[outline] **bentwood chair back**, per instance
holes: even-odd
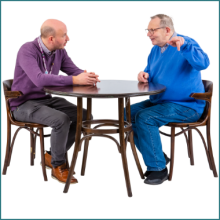
[[[174,162],[174,150],[175,136],[177,136],[183,133],[185,137],[187,145],[188,151],[188,156],[190,160],[191,165],[194,165],[193,146],[192,130],[196,130],[200,136],[203,142],[208,161],[210,169],[212,170],[214,177],[218,177],[214,160],[211,142],[210,124],[211,110],[211,104],[213,89],[213,84],[212,82],[207,80],[202,80],[205,89],[205,93],[193,93],[189,96],[191,97],[200,100],[204,100],[206,101],[206,105],[203,113],[201,117],[197,122],[191,123],[170,123],[165,126],[167,126],[171,127],[171,135],[165,133],[160,131],[161,134],[171,137],[171,158],[170,167],[169,180],[173,179],[172,178]],[[202,134],[198,128],[196,128],[201,126],[205,126],[206,128],[207,144]],[[175,134],[175,128],[181,128],[181,132]],[[188,137],[186,133],[186,132],[188,131]]]
[[[18,91],[11,91],[11,88],[13,81],[12,79],[8,80],[3,81],[3,86],[6,104],[7,118],[7,138],[6,151],[4,165],[2,174],[5,175],[7,171],[7,169],[10,164],[13,148],[16,137],[18,133],[21,129],[26,129],[30,134],[30,148],[31,146],[30,153],[31,160],[30,163],[33,167],[34,163],[35,155],[36,137],[40,135],[41,155],[42,169],[45,182],[47,179],[46,170],[45,166],[44,147],[44,137],[48,137],[51,135],[44,135],[44,133],[43,128],[48,126],[34,123],[30,123],[18,121],[15,120],[9,106],[9,100],[12,99],[17,98],[23,95],[22,92]],[[11,141],[11,125],[14,125],[18,127],[13,137],[12,142]],[[34,131],[34,128],[36,128],[36,131]]]

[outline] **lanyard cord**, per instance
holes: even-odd
[[[42,56],[45,69],[45,74],[48,74],[47,67],[46,69],[46,64],[44,55],[40,42],[38,37],[38,42]],[[51,70],[49,74],[51,74],[54,63],[52,63],[51,68]]]

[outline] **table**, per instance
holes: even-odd
[[[76,86],[78,85],[61,87],[44,87],[44,91],[48,93],[65,96],[70,96],[77,97],[77,124],[75,140],[75,146],[69,173],[66,184],[65,183],[64,193],[67,193],[69,188],[71,177],[73,174],[78,154],[81,148],[82,143],[85,139],[84,147],[83,162],[81,171],[81,175],[84,175],[85,171],[87,154],[88,150],[89,142],[92,136],[99,136],[109,138],[115,142],[118,148],[119,153],[121,153],[123,167],[128,196],[131,197],[132,195],[126,155],[126,149],[127,143],[129,140],[138,170],[142,179],[144,179],[143,171],[140,165],[135,146],[133,139],[133,135],[132,128],[130,110],[130,97],[159,94],[165,91],[166,87],[160,84],[148,83],[139,83],[138,81],[118,80],[100,80],[102,81],[95,86],[90,85],[88,86]],[[92,104],[92,98],[118,98],[118,106],[119,120],[110,120],[106,119],[100,120],[91,120]],[[82,98],[87,98],[87,121],[82,121]],[[119,133],[120,145],[117,140],[108,134],[114,134]],[[111,129],[97,129],[103,126],[112,126],[117,128]],[[127,121],[124,121],[124,99],[125,97],[126,117]],[[92,129],[91,124],[99,124]],[[81,138],[81,133],[85,134],[83,138]]]

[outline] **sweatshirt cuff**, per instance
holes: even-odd
[[[69,85],[73,85],[73,77],[74,75],[70,76],[67,76],[66,75],[64,84]]]

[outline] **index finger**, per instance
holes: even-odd
[[[178,51],[180,51],[180,42],[178,40],[176,43]]]

